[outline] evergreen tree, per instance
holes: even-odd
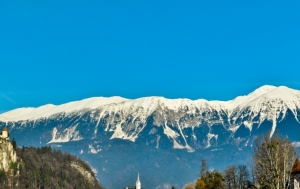
[[[12,146],[13,144],[13,149],[16,150],[17,146],[17,144],[15,138],[13,138],[11,142]]]
[[[209,170],[208,169],[207,163],[205,159],[202,159],[201,164],[199,177],[202,178],[207,174],[205,173]]]

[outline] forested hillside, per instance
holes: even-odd
[[[37,148],[31,147],[15,148],[17,155],[17,163],[10,163],[10,171],[7,172],[3,170],[0,171],[0,188],[10,188],[23,189],[27,188],[34,189],[83,189],[81,188],[90,189],[103,189],[103,188],[98,181],[89,165],[77,157],[67,153],[64,153],[59,150],[55,150],[48,146],[46,147]],[[15,146],[14,141],[13,144]]]

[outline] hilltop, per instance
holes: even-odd
[[[46,146],[38,148],[32,147],[28,147],[16,148],[16,142],[13,140],[11,145],[10,140],[2,139],[0,145],[1,149],[0,164],[2,168],[0,171],[0,188],[10,188],[12,187],[16,189],[45,189],[49,188],[54,189],[78,189],[82,188],[89,189],[104,189],[97,180],[94,173],[88,164],[77,157],[68,153],[64,153],[59,150],[53,150],[50,146]]]

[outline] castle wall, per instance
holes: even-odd
[[[2,138],[8,138],[8,132],[6,131],[2,131]]]

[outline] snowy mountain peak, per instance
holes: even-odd
[[[299,97],[300,94],[299,91],[285,87],[286,86],[281,86],[279,87],[278,87],[273,90],[268,92],[263,95],[264,97],[269,98],[275,99],[276,98],[284,100],[289,100],[287,101],[294,99],[295,97]]]
[[[278,88],[279,87],[268,85],[263,85],[265,86],[260,87],[252,92],[252,93],[249,94],[249,96],[255,96],[257,97],[269,92],[273,90]]]
[[[36,120],[40,118],[46,118],[59,113],[69,113],[86,109],[95,109],[106,106],[112,106],[110,107],[104,108],[110,111],[117,108],[117,109],[125,111],[129,113],[132,110],[145,114],[142,116],[148,116],[155,111],[158,107],[174,111],[178,111],[182,109],[196,110],[212,110],[220,112],[220,111],[233,112],[237,109],[242,109],[246,106],[257,106],[257,104],[261,104],[268,99],[279,99],[289,105],[288,106],[293,108],[300,107],[300,91],[288,88],[284,86],[277,87],[268,85],[265,85],[255,90],[251,93],[245,96],[241,96],[229,101],[208,101],[204,99],[192,100],[184,98],[180,99],[167,99],[163,97],[146,97],[133,100],[128,99],[116,96],[107,98],[105,97],[95,97],[67,103],[66,104],[58,105],[49,104],[36,108],[21,108],[0,114],[0,121],[8,122],[9,121],[32,120]]]
[[[266,85],[257,89],[249,94],[245,96],[240,96],[234,99],[235,100],[228,101],[226,102],[226,106],[229,110],[233,110],[239,106],[244,106],[247,104],[249,105],[254,102],[262,102],[267,100],[274,99],[291,102],[289,101],[299,101],[298,103],[300,104],[300,91],[288,88],[289,87],[281,86],[277,87],[268,85]]]

